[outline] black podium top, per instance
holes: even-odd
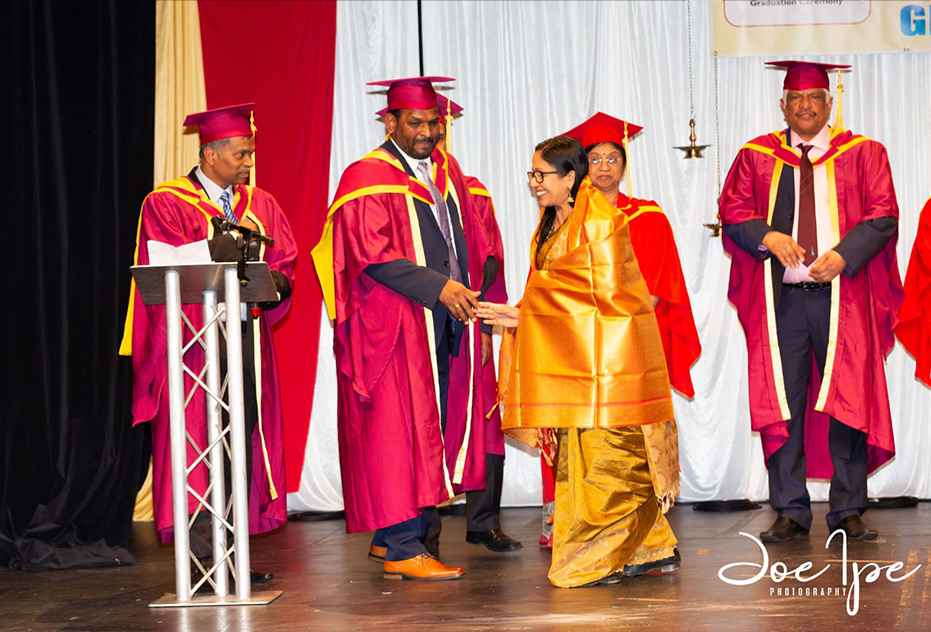
[[[228,269],[236,269],[237,264],[233,262],[225,263],[193,264],[181,264],[162,266],[132,266],[131,271],[144,303],[148,305],[166,305],[165,271],[175,271],[179,272],[181,304],[203,303],[202,293],[206,291],[216,291],[218,303],[225,301],[225,289],[224,272]],[[249,280],[240,284],[240,302],[273,302],[278,300],[278,294],[266,262],[247,262],[246,276]]]

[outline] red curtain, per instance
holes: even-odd
[[[308,2],[199,0],[199,11],[208,109],[246,102],[255,102],[257,185],[274,195],[287,216],[299,248],[293,298],[289,313],[276,329],[275,338],[285,423],[285,454],[288,492],[298,490],[313,400],[322,299],[310,253],[326,222],[336,40],[336,0]]]

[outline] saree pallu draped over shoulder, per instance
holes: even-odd
[[[543,269],[534,268],[525,288],[512,356],[513,364],[507,384],[503,428],[600,428],[657,423],[674,419],[662,342],[648,291],[631,248],[626,215],[618,211],[586,180],[579,192],[575,209],[544,247],[546,253]]]
[[[501,355],[499,388],[504,406],[503,431],[533,447],[545,447],[558,435],[556,520],[550,580],[557,586],[580,586],[622,571],[625,565],[640,564],[672,556],[676,541],[663,514],[679,491],[677,438],[664,352],[650,296],[631,247],[626,215],[613,207],[586,179],[580,188],[574,209],[561,227],[543,244],[525,289],[517,329],[505,331]]]

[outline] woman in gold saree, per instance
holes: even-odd
[[[532,243],[532,270],[519,308],[484,302],[477,315],[487,323],[505,327],[499,377],[505,432],[534,447],[549,448],[558,443],[553,557],[548,579],[556,586],[572,587],[619,582],[622,577],[670,572],[680,566],[675,537],[664,515],[679,489],[677,443],[663,348],[650,297],[630,245],[626,215],[614,208],[586,179],[588,159],[579,142],[567,137],[555,137],[537,145],[528,178],[541,207],[541,219]]]

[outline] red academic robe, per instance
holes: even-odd
[[[640,269],[651,295],[659,297],[655,310],[663,344],[671,386],[687,397],[694,397],[694,391],[689,370],[701,353],[701,346],[691,310],[689,297],[671,227],[662,209],[653,201],[627,197],[620,193],[615,205],[628,215],[630,238]]]
[[[144,305],[138,292],[134,289],[121,353],[131,353],[133,361],[133,424],[152,421],[153,499],[156,527],[161,540],[172,539],[173,530],[165,307]],[[283,422],[271,326],[287,312],[290,298],[274,309],[260,315],[261,389],[260,424],[251,438],[253,457],[249,510],[250,533],[262,533],[283,525],[287,520],[283,455]],[[143,202],[139,223],[135,262],[139,265],[149,264],[148,241],[153,240],[176,246],[214,237],[210,217],[223,217],[223,211],[210,201],[203,189],[186,176],[160,184]],[[286,275],[293,285],[293,272],[297,249],[285,216],[272,195],[258,188],[237,184],[232,207],[238,219],[250,218],[263,233],[275,239],[275,245],[263,247],[262,258],[270,268]],[[206,417],[204,392],[200,389],[185,409],[187,430],[200,446],[206,445]],[[185,364],[196,374],[205,366],[200,345],[194,345],[184,357]],[[206,493],[207,469],[201,465],[190,474],[189,484],[201,494]],[[202,304],[182,305],[182,310],[195,328],[203,327]],[[185,374],[185,395],[190,391],[193,381]],[[189,495],[189,511],[193,513],[198,503]],[[188,462],[197,458],[194,450],[188,445]],[[191,339],[191,333],[183,327],[184,345]]]
[[[346,168],[329,213],[331,223],[314,253],[319,275],[323,278],[328,239],[332,242],[335,318],[334,345],[337,363],[339,448],[347,532],[366,531],[393,525],[420,515],[422,508],[440,503],[459,491],[484,488],[485,464],[480,329],[476,323],[462,336],[458,357],[451,358],[445,441],[440,422],[438,390],[434,379],[435,357],[429,335],[432,331],[432,312],[364,274],[366,266],[405,258],[424,266],[414,199],[433,204],[429,189],[405,172],[401,163],[384,149],[378,149]],[[478,230],[463,175],[455,160],[437,148],[432,157],[436,169],[435,184],[445,197],[455,196],[469,247],[470,281],[475,290],[481,286],[481,257],[471,240]]]
[[[480,255],[473,257],[470,251],[470,280],[481,279],[483,261],[488,256],[492,256],[497,260],[499,267],[498,277],[485,293],[486,300],[497,303],[507,303],[507,294],[505,282],[504,251],[499,227],[496,220],[493,201],[485,186],[476,178],[469,176],[465,179],[471,196],[472,207],[477,217],[480,240],[473,240],[476,244],[480,243],[485,250],[485,258]],[[486,410],[485,445],[486,453],[504,455],[504,437],[501,427],[500,411],[498,406],[497,379],[493,360],[489,361],[482,369],[483,385],[483,396]]]
[[[868,435],[868,467],[871,472],[894,456],[894,442],[883,360],[894,344],[893,329],[902,295],[893,239],[854,277],[843,272],[832,281],[831,327],[824,378],[819,383],[814,369],[805,426],[805,450],[809,478],[831,478],[833,468],[828,449],[828,415]],[[790,417],[783,384],[782,368],[777,351],[770,263],[743,250],[725,235],[723,245],[732,258],[728,299],[734,304],[747,338],[752,430],[760,432],[766,459],[786,442],[788,435],[786,420]],[[859,222],[886,216],[899,217],[888,158],[882,144],[844,131],[833,134],[829,149],[814,165],[826,164],[829,181],[831,218],[835,244]],[[782,131],[755,138],[740,150],[727,177],[720,201],[720,220],[727,225],[760,218],[770,224],[779,178],[784,168],[799,168],[799,155],[786,145],[786,133]]]
[[[907,269],[905,283],[905,298],[899,313],[899,322],[894,331],[904,347],[916,360],[915,377],[931,387],[931,199],[929,199],[920,213],[918,230]]]

